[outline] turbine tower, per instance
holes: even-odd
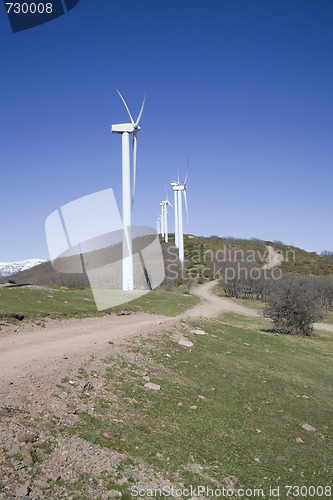
[[[122,134],[122,212],[123,234],[123,245],[122,278],[123,290],[130,291],[134,289],[133,257],[132,252],[131,217],[131,211],[134,199],[136,176],[137,137],[137,133],[140,129],[139,124],[142,114],[146,97],[146,93],[136,122],[135,123],[127,105],[123,97],[117,89],[117,91],[124,104],[130,118],[131,123],[116,124],[111,126],[111,133]],[[133,133],[133,194],[131,203],[131,187],[130,164],[130,153],[129,134]]]
[[[163,200],[160,204],[161,208],[161,213],[160,217],[161,225],[161,234],[163,238],[165,235],[165,206]]]
[[[171,182],[171,186],[174,192],[174,203],[175,223],[175,245],[177,248],[179,247],[178,236],[178,193],[177,189],[179,185],[179,178],[178,181],[173,181]]]

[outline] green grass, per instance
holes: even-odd
[[[197,322],[193,325],[203,329],[210,334],[201,337],[184,330],[185,336],[195,343],[190,351],[171,340],[168,334],[155,340],[150,339],[133,349],[142,363],[124,360],[121,366],[112,359],[106,360],[109,365],[106,381],[109,391],[118,397],[118,409],[107,409],[106,403],[95,410],[100,415],[93,417],[83,412],[79,423],[70,431],[98,445],[126,452],[130,457],[144,460],[171,476],[178,473],[185,484],[227,484],[230,476],[238,478],[237,487],[243,486],[247,488],[292,485],[329,485],[332,471],[331,450],[332,381],[333,371],[332,355],[333,335],[329,334],[307,338],[274,334],[270,332],[271,324],[268,320],[228,314],[217,320],[209,322]],[[161,391],[148,391],[143,387],[144,382],[137,371],[146,367],[153,382],[161,385]],[[201,476],[188,469],[188,464],[200,464],[202,468]],[[313,433],[301,429],[305,422],[318,429]],[[110,423],[110,416],[123,420],[122,424]],[[304,444],[295,443],[296,437],[302,437]],[[109,379],[116,376],[119,383],[115,384]],[[202,401],[197,395],[204,395],[209,401]],[[196,410],[189,409],[193,405],[197,406]],[[110,437],[103,437],[106,430]]]
[[[220,285],[216,285],[213,289],[213,293],[220,297],[226,298],[227,299],[239,305],[250,308],[262,310],[266,308],[266,303],[258,300],[248,299],[240,299],[231,297],[227,297],[223,289]]]
[[[97,311],[91,290],[90,289],[78,290],[49,290],[14,287],[0,288],[0,319],[13,319],[16,315],[23,316],[28,320],[35,321],[47,317],[55,319],[76,317],[80,318],[90,316],[102,316],[107,313],[114,312],[116,313],[125,309],[134,312],[148,312],[170,316],[175,316],[192,307],[199,302],[199,298],[191,295],[184,295],[181,287],[172,291],[155,290],[137,299],[117,307],[103,311]]]

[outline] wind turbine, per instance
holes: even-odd
[[[162,235],[164,232],[164,240],[167,244],[168,240],[168,216],[167,207],[168,205],[172,206],[168,199],[167,189],[166,192],[166,200],[162,201],[160,205],[161,205],[162,211],[162,218],[163,224]]]
[[[186,184],[187,176],[187,172],[184,183],[183,185],[178,181],[172,181],[171,185],[174,191],[175,204],[177,202],[177,216],[175,208],[175,220],[176,221],[175,228],[175,239],[177,234],[178,249],[179,255],[179,259],[183,267],[184,265],[184,250],[183,227],[182,200],[182,194],[184,197],[185,204],[187,216],[188,218],[188,212],[186,191],[187,187]]]
[[[124,104],[130,118],[131,123],[116,124],[111,126],[111,133],[122,134],[122,211],[123,233],[123,250],[122,273],[122,278],[123,290],[129,291],[134,289],[133,261],[132,248],[131,221],[131,209],[133,204],[135,191],[136,173],[137,139],[137,133],[140,129],[139,124],[143,111],[146,98],[146,93],[136,122],[135,123],[127,105],[123,97],[117,89],[117,91]],[[131,187],[130,164],[130,155],[129,134],[133,133],[133,194],[131,203]]]

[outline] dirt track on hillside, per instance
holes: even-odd
[[[268,254],[268,259],[267,263],[263,266],[263,269],[272,269],[281,265],[284,260],[284,257],[282,253],[278,251],[274,250],[275,249],[271,246],[267,246]]]
[[[193,293],[201,298],[201,303],[179,316],[181,318],[195,319],[193,318],[202,316],[210,318],[215,317],[221,314],[232,312],[243,315],[254,317],[256,317],[260,315],[259,311],[255,309],[251,309],[234,303],[232,300],[216,296],[212,294],[212,288],[218,283],[214,282],[209,282],[193,290]]]
[[[47,322],[44,328],[34,326],[26,330],[18,328],[18,331],[0,337],[0,372],[6,379],[14,377],[28,371],[40,371],[62,359],[71,359],[83,363],[85,358],[90,354],[103,354],[111,347],[109,343],[118,340],[122,341],[132,336],[138,336],[160,331],[179,325],[188,318],[193,318],[202,316],[213,317],[226,311],[226,305],[216,297],[209,294],[209,290],[215,283],[208,282],[194,291],[205,301],[187,312],[175,318],[145,313],[120,316],[108,316],[101,318],[89,318],[81,320],[77,319]]]
[[[116,343],[123,342],[134,336],[142,336],[179,327],[184,321],[202,317],[211,318],[229,312],[254,317],[260,316],[260,311],[235,304],[229,299],[212,295],[211,290],[217,282],[207,282],[192,291],[201,298],[201,303],[175,318],[161,316],[145,313],[122,316],[109,316],[102,318],[93,318],[56,321],[47,323],[45,328],[35,326],[29,331],[24,331],[13,332],[0,338],[0,371],[2,380],[6,383],[14,377],[20,377],[27,373],[39,373],[49,369],[56,369],[59,363],[64,360],[78,366],[83,364],[89,355],[104,356],[113,349]],[[328,331],[333,331],[333,325],[318,324],[314,327]]]

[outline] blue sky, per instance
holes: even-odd
[[[333,2],[329,0],[158,0],[125,1],[103,0],[82,0],[67,14],[40,27],[13,34],[3,6],[0,11],[1,88],[0,209],[0,262],[31,258],[48,258],[44,227],[45,218],[57,208],[77,198],[109,187],[113,187],[119,206],[121,202],[121,138],[110,133],[111,124],[127,121],[126,112],[115,89],[119,89],[125,97],[133,115],[138,114],[146,87],[148,92],[138,140],[138,176],[133,222],[154,227],[166,186],[177,174],[177,162],[184,178],[188,155],[190,160],[188,179],[189,222],[184,231],[194,234],[281,240],[312,251],[333,250],[332,206],[333,112],[332,94],[333,82]],[[170,209],[170,224],[173,231],[173,213]]]

